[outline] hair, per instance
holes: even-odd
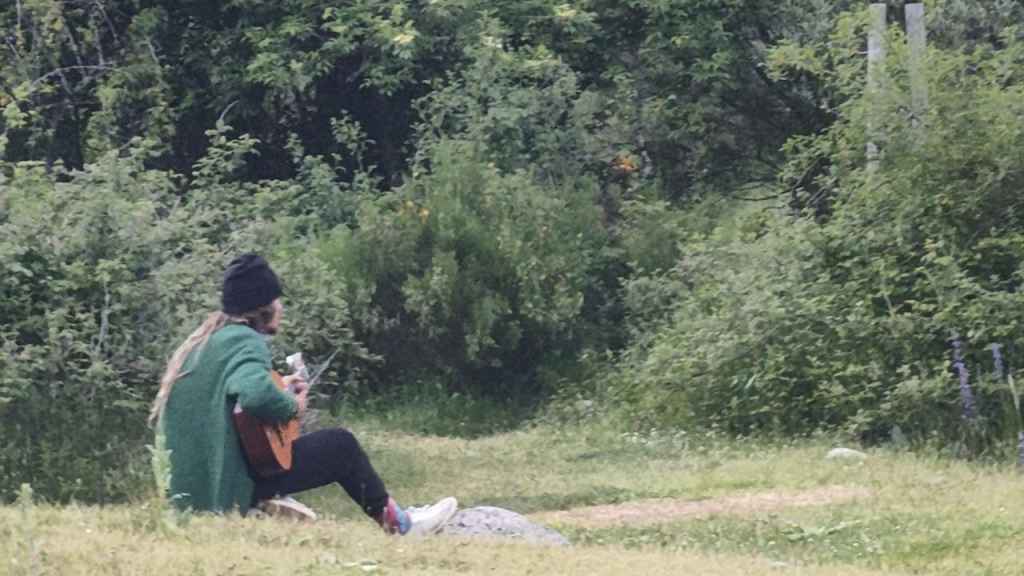
[[[170,357],[160,382],[160,386],[151,408],[148,421],[151,426],[157,423],[162,414],[174,383],[189,373],[180,371],[184,364],[193,352],[200,355],[211,335],[229,323],[245,324],[261,333],[273,333],[267,328],[274,318],[274,309],[271,303],[237,316],[218,311],[208,314],[204,322],[184,340]]]

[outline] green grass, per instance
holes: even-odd
[[[536,400],[509,397],[503,398],[490,398],[477,395],[447,394],[441,387],[421,384],[404,386],[387,394],[344,403],[343,418],[377,422],[392,430],[398,430],[420,435],[451,436],[465,438],[475,438],[510,431],[518,428],[535,416]]]
[[[0,573],[25,574],[336,574],[372,572],[382,574],[766,574],[884,574],[975,575],[1020,574],[1019,549],[1024,542],[1024,496],[1021,477],[1012,469],[957,462],[937,457],[876,451],[864,462],[825,461],[828,441],[808,440],[787,443],[727,442],[708,437],[623,435],[600,426],[561,428],[544,426],[473,439],[420,436],[396,431],[380,420],[348,420],[394,494],[402,503],[419,504],[453,493],[465,506],[497,505],[525,513],[562,531],[576,544],[570,549],[535,548],[519,544],[436,539],[416,541],[384,537],[335,486],[301,496],[325,518],[309,527],[274,520],[192,517],[184,530],[157,530],[147,504],[106,508],[32,506],[28,522],[23,507],[0,507]],[[591,523],[558,515],[553,511],[605,504],[633,505],[646,499],[667,498],[714,503],[744,495],[795,494],[837,486],[856,489],[868,496],[817,505],[740,508],[723,513],[649,519],[640,525]]]

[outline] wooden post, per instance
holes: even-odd
[[[905,5],[905,13],[907,34],[909,45],[909,72],[911,92],[911,108],[913,116],[913,125],[917,128],[922,127],[928,106],[928,88],[925,73],[926,41],[925,9],[923,3],[914,3]]]
[[[887,5],[883,3],[875,3],[870,5],[870,18],[868,44],[868,59],[867,84],[869,103],[880,95],[883,84],[883,69],[886,56],[885,37],[887,26]],[[873,110],[869,110],[867,120],[868,141],[867,146],[867,168],[870,175],[877,171],[879,163],[879,149],[875,141],[876,131]]]

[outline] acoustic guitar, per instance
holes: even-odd
[[[274,476],[290,470],[292,465],[292,444],[301,434],[300,418],[296,417],[284,423],[272,424],[257,418],[247,413],[236,403],[233,413],[233,420],[251,471],[261,477]],[[318,380],[338,351],[337,349],[317,370],[315,375],[311,378],[300,354],[289,356],[287,360],[293,371],[302,375],[310,388]],[[280,373],[271,370],[270,374],[273,381],[280,389],[292,392],[286,385]]]
[[[299,419],[295,418],[281,424],[270,424],[247,413],[236,404],[233,414],[233,420],[251,471],[261,477],[273,476],[290,470],[292,465],[292,443],[301,434]],[[277,371],[271,371],[271,378],[280,389],[286,390],[283,378]]]

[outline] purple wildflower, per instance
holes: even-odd
[[[1024,470],[1024,431],[1018,432],[1018,459],[1017,464],[1019,470]]]
[[[1018,418],[1018,443],[1017,447],[1018,453],[1017,465],[1019,470],[1024,472],[1024,426],[1021,425],[1021,420],[1020,399],[1015,385],[1012,371],[1007,369],[1005,374],[1013,396],[1014,405]],[[1011,341],[1007,347],[1009,356],[1013,357],[1013,344]],[[1002,358],[998,357],[1000,361],[998,365],[1002,366]],[[996,349],[994,346],[994,353]]]
[[[1001,352],[1002,345],[994,342],[990,347],[993,356],[995,376],[996,380],[1002,380],[1005,371],[1003,358]]]
[[[958,336],[954,336],[952,340],[953,354],[953,362],[952,367],[958,376],[963,418],[968,421],[974,421],[976,417],[975,399],[969,381],[969,374],[964,362],[961,342]]]

